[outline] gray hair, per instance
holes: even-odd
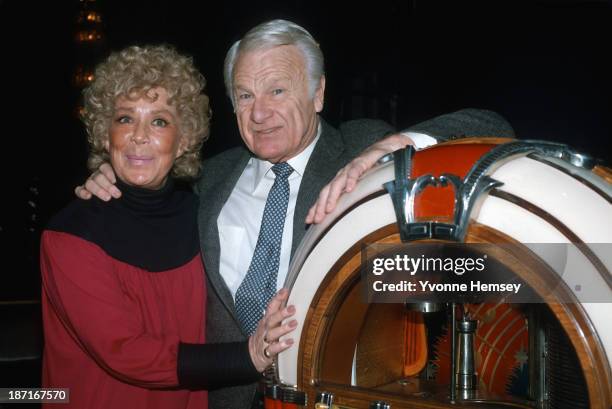
[[[251,29],[242,39],[235,42],[227,52],[224,64],[224,80],[227,93],[235,107],[235,98],[233,94],[233,72],[236,61],[240,53],[256,50],[263,50],[285,45],[293,45],[301,51],[305,60],[309,83],[309,94],[313,96],[324,73],[324,58],[318,44],[309,32],[302,27],[292,22],[280,19],[276,19],[258,25]]]

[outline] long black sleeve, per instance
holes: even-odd
[[[210,389],[232,385],[253,383],[262,377],[252,363],[248,348],[248,341],[243,342],[200,344],[194,344],[180,343],[178,352],[177,373],[180,386],[188,388],[192,387]]]

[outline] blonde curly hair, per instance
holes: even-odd
[[[175,178],[195,178],[201,169],[200,150],[203,143],[208,137],[211,112],[209,106],[209,99],[203,92],[206,82],[205,78],[195,67],[191,58],[180,54],[172,47],[167,45],[156,46],[132,46],[112,54],[96,68],[93,82],[83,91],[84,103],[82,118],[87,130],[90,149],[88,164],[90,170],[96,170],[104,162],[110,162],[109,155],[105,148],[117,98],[124,96],[132,99],[146,96],[149,90],[159,87],[164,88],[168,95],[168,103],[176,108],[179,118],[180,135],[188,141],[188,145],[184,153],[175,160],[171,173]]]

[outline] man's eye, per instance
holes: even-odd
[[[246,93],[241,93],[243,94],[239,94],[239,99],[244,100],[248,99],[252,96],[250,94]]]
[[[117,122],[121,124],[127,124],[132,122],[131,117],[127,116],[123,115],[125,116],[120,116],[116,119],[116,123]]]
[[[168,123],[166,120],[159,118],[153,120],[152,124],[157,127],[165,127],[169,124]]]
[[[277,88],[272,91],[273,95],[279,95],[283,93],[284,91],[283,89]]]

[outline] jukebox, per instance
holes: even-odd
[[[470,138],[441,144],[416,153],[410,148],[390,154],[362,178],[356,189],[344,197],[322,224],[311,227],[296,253],[285,284],[290,290],[289,303],[296,306],[299,325],[295,332],[296,346],[278,356],[274,375],[268,380],[266,408],[450,408],[610,408],[612,404],[612,273],[612,172],[564,145],[547,142],[486,138]],[[461,299],[430,297],[426,292],[414,297],[403,293],[393,302],[367,302],[371,287],[364,265],[387,246],[400,245],[408,249],[433,243],[441,249],[458,243],[488,246],[487,257],[502,267],[510,281],[519,283],[529,292],[531,299],[471,297]],[[441,288],[453,284],[440,275],[429,280]]]

